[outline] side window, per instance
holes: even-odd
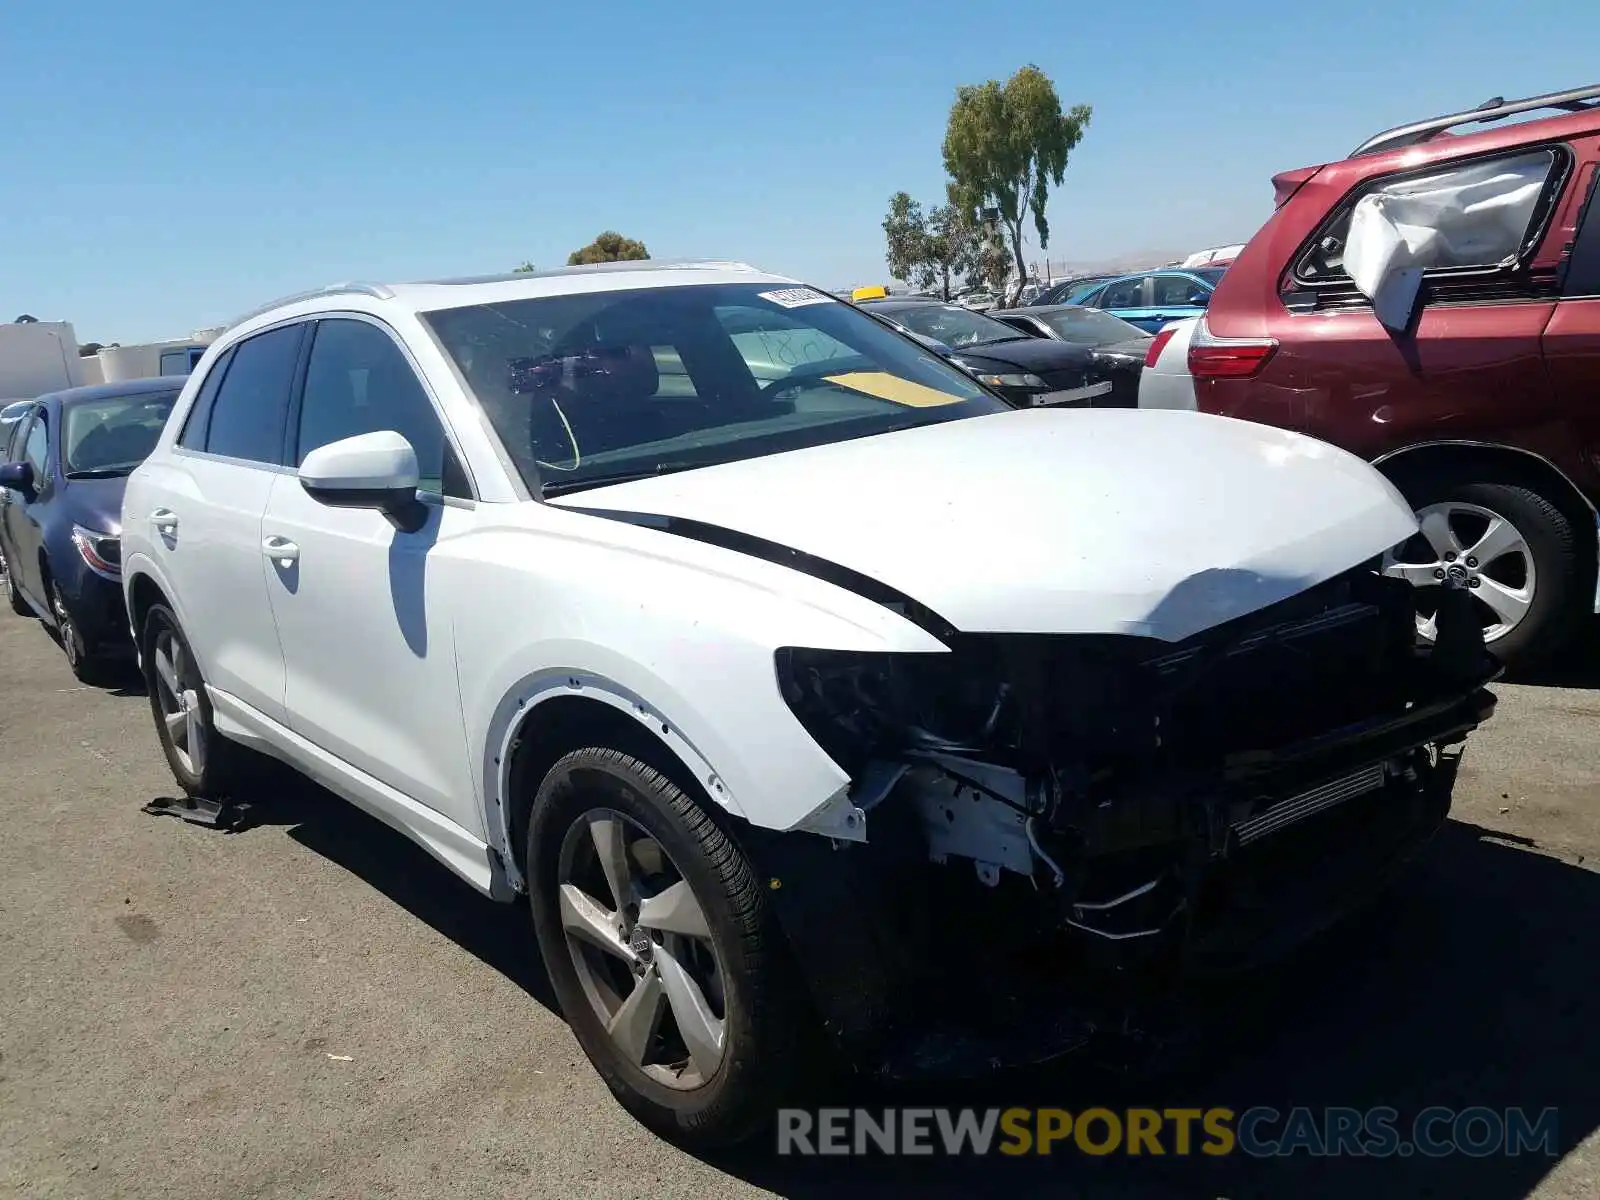
[[[205,448],[209,453],[260,463],[280,464],[283,456],[284,426],[303,329],[302,325],[291,325],[260,334],[238,344],[213,402],[207,424]]]
[[[1100,287],[1090,291],[1079,300],[1075,302],[1081,306],[1090,307],[1102,307],[1101,302],[1101,298],[1104,293],[1104,287]]]
[[[1209,298],[1206,288],[1195,279],[1179,275],[1154,276],[1152,305],[1159,307],[1205,306]]]
[[[1108,285],[1103,291],[1100,299],[1095,306],[1104,309],[1123,309],[1144,307],[1143,290],[1144,279],[1142,277]]]
[[[22,459],[32,467],[35,481],[42,481],[48,476],[49,450],[49,440],[45,414],[40,410],[29,429],[23,449]]]
[[[1549,183],[1558,162],[1555,150],[1541,149],[1477,162],[1427,174],[1393,178],[1368,189],[1343,207],[1296,264],[1295,278],[1306,285],[1349,281],[1342,259],[1352,214],[1358,205],[1372,207],[1412,249],[1416,264],[1428,271],[1493,268],[1513,264],[1530,250],[1549,210]]]
[[[418,457],[421,490],[466,498],[470,495],[453,461],[440,419],[413,369],[389,334],[371,323],[348,319],[323,319],[317,326],[306,373],[297,434],[297,465],[315,448],[347,438],[377,431],[397,431],[409,441]]]
[[[204,450],[210,412],[217,393],[233,356],[233,351],[229,348],[218,360],[202,383],[200,392],[191,406],[177,440],[177,445],[194,450]]]

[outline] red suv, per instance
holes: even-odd
[[[1276,175],[1277,210],[1231,265],[1190,341],[1189,360],[1199,409],[1295,429],[1341,446],[1378,464],[1418,510],[1423,533],[1387,556],[1385,569],[1418,585],[1421,633],[1427,637],[1442,587],[1470,588],[1490,646],[1507,665],[1525,665],[1552,652],[1597,603],[1597,507],[1600,503],[1600,204],[1592,203],[1600,162],[1600,86],[1508,102],[1504,100],[1377,134],[1344,161]]]

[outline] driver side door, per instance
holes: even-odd
[[[319,446],[385,429],[404,435],[417,454],[427,522],[413,533],[397,529],[376,509],[330,507],[311,498],[292,471],[275,477],[261,528],[269,597],[283,653],[287,723],[294,733],[341,763],[317,762],[337,777],[323,781],[395,802],[394,791],[482,837],[456,676],[455,637],[448,562],[454,545],[478,527],[478,513],[460,458],[419,374],[391,330],[368,317],[324,317],[315,322],[298,401],[289,415],[288,462],[294,468]]]

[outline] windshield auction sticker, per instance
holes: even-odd
[[[760,298],[785,308],[795,308],[820,303],[836,302],[835,298],[809,287],[794,287],[758,293]]]

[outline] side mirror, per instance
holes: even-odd
[[[1394,334],[1409,331],[1417,314],[1423,269],[1418,263],[1423,260],[1428,244],[1436,235],[1433,231],[1399,223],[1386,210],[1387,196],[1380,193],[1363,197],[1353,208],[1343,250],[1343,267],[1358,290],[1371,301],[1378,321]]]
[[[394,526],[404,532],[416,532],[427,522],[428,508],[418,499],[419,469],[414,449],[401,434],[391,431],[380,431],[336,441],[309,452],[297,472],[300,483],[310,497],[330,507],[372,509],[382,512]]]
[[[32,465],[26,462],[14,462],[0,465],[0,488],[15,490],[30,498],[35,494],[35,481]]]

